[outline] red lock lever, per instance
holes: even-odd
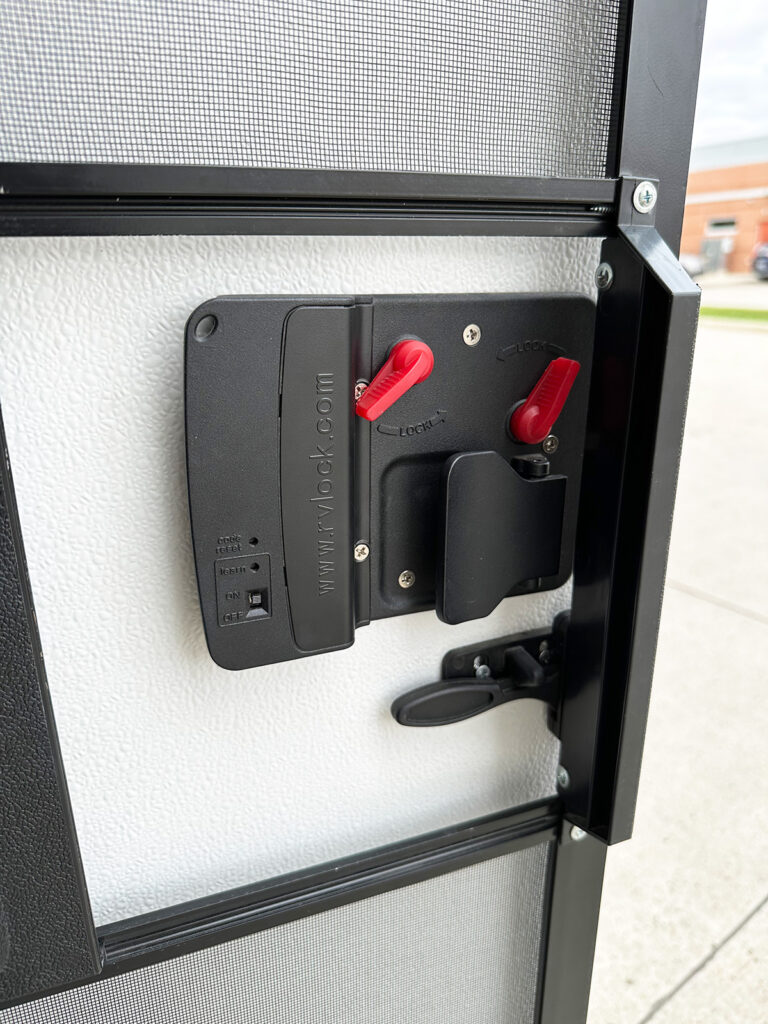
[[[543,441],[550,433],[563,407],[580,368],[580,362],[562,357],[552,360],[527,399],[514,410],[510,419],[510,429],[515,439],[526,444],[537,444]]]
[[[356,403],[356,411],[358,415],[369,421],[375,420],[412,387],[426,379],[432,371],[434,364],[434,357],[432,351],[426,343],[416,339],[406,339],[394,345],[385,363]]]

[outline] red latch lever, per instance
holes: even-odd
[[[375,420],[412,387],[426,379],[432,371],[434,364],[434,357],[432,351],[426,343],[416,339],[406,339],[394,345],[385,363],[356,403],[356,411],[358,415],[369,421]]]
[[[515,409],[510,419],[510,429],[515,439],[526,444],[537,444],[543,441],[550,433],[563,407],[580,368],[579,362],[562,357],[552,361],[533,389],[528,398]]]

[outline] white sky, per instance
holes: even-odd
[[[768,134],[768,0],[708,0],[708,4],[700,82],[693,142],[695,146],[731,141]]]

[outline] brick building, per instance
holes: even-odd
[[[699,148],[692,153],[682,239],[681,252],[702,255],[707,268],[741,272],[750,271],[753,252],[757,242],[768,241],[768,136],[744,141]]]

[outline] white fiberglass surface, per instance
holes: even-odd
[[[388,708],[398,693],[436,678],[443,653],[454,646],[548,623],[568,601],[567,590],[507,600],[490,618],[461,626],[445,626],[430,612],[377,622],[360,630],[350,650],[238,673],[220,670],[207,654],[198,606],[187,513],[183,420],[183,328],[190,311],[217,294],[556,290],[590,292],[598,241],[507,239],[155,237],[141,238],[3,240],[0,252],[0,278],[4,295],[0,392],[39,627],[95,920],[104,923],[421,833],[551,794],[558,746],[546,728],[543,706],[525,701],[447,728],[409,730],[395,725]]]

